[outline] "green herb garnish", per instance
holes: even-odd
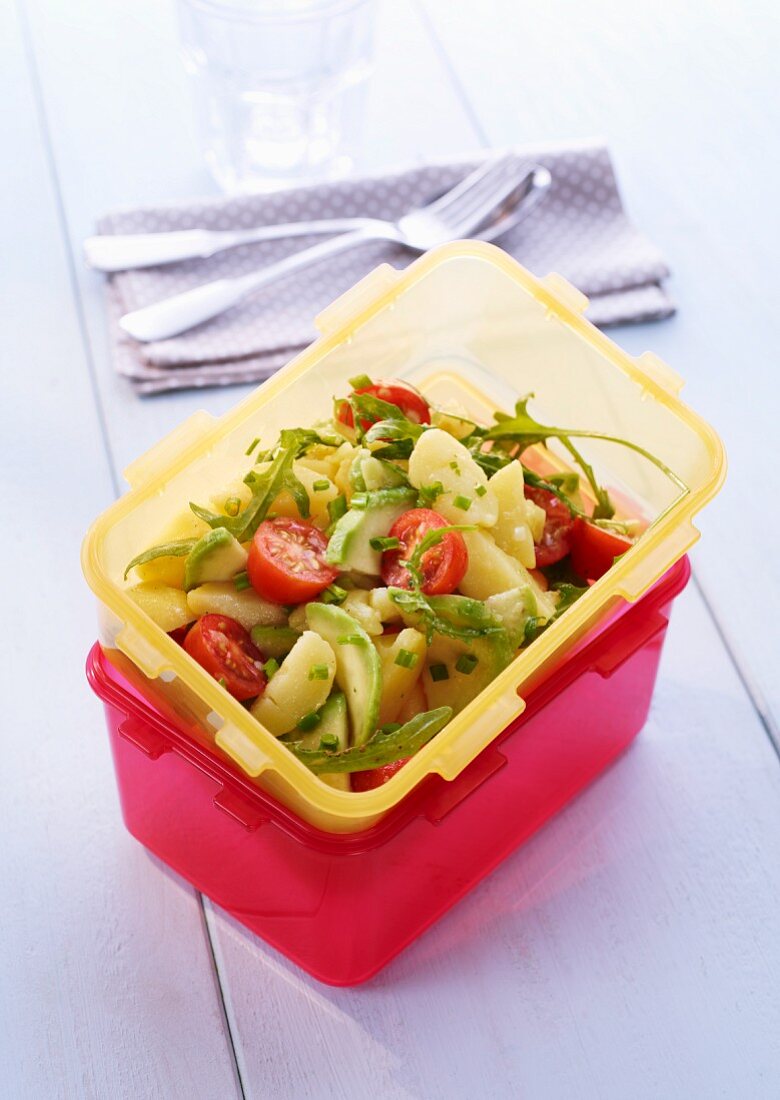
[[[369,540],[369,544],[372,549],[382,552],[387,550],[398,549],[401,545],[400,539],[396,537],[376,537]]]
[[[449,679],[449,672],[446,665],[442,663],[436,663],[429,666],[429,672],[432,680],[436,682],[447,680]]]
[[[330,674],[330,670],[326,664],[316,664],[311,666],[308,673],[308,677],[309,681],[316,680],[328,681]]]
[[[471,499],[459,494],[454,497],[453,501],[453,505],[459,509],[467,512],[472,503]]]
[[[288,743],[289,750],[316,774],[339,772],[355,772],[382,766],[414,755],[444,727],[452,716],[452,708],[444,706],[417,715],[398,729],[390,733],[378,731],[362,746],[356,746],[336,752],[303,749],[299,742]]]
[[[236,591],[242,591],[251,587],[247,572],[243,570],[243,572],[238,573],[233,577],[233,581]]]
[[[301,732],[309,732],[318,726],[322,719],[321,714],[317,711],[313,711],[303,716],[298,722],[297,727]]]
[[[456,670],[466,675],[470,675],[474,670],[478,663],[478,658],[471,654],[461,654],[458,658],[455,664]]]
[[[126,579],[131,569],[161,557],[182,557],[188,555],[199,539],[192,538],[174,541],[153,547],[143,552],[132,559],[127,566],[124,573],[124,579]]]
[[[409,651],[403,648],[401,648],[395,659],[395,665],[409,669],[413,669],[416,665],[419,659],[418,654]]]

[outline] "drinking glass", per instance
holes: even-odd
[[[218,184],[227,192],[268,190],[298,181],[334,177],[348,170],[359,145],[366,86],[370,74],[375,0],[178,0],[183,59],[193,82],[204,157]]]

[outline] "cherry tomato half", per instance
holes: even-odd
[[[574,525],[571,536],[571,564],[576,573],[584,579],[596,580],[603,576],[614,563],[614,559],[628,550],[633,544],[630,540],[586,521],[579,516]]]
[[[338,570],[326,562],[327,540],[322,531],[309,521],[288,517],[278,517],[262,522],[255,533],[249,552],[247,567],[248,578],[255,591],[266,600],[281,604],[292,604],[312,600],[335,580]]]
[[[397,549],[384,551],[382,557],[382,577],[385,585],[411,589],[412,584],[410,572],[403,563],[409,560],[417,546],[428,533],[439,528],[448,526],[448,521],[437,512],[424,508],[417,508],[404,513],[391,527],[389,535],[399,539],[401,546]],[[440,542],[423,553],[420,563],[423,578],[422,591],[427,595],[447,594],[455,590],[465,575],[468,565],[468,551],[464,540],[459,532],[447,532]]]
[[[401,382],[380,380],[367,387],[354,390],[352,394],[368,394],[397,407],[407,419],[419,424],[430,424],[430,408],[427,402],[417,390]],[[349,427],[355,426],[352,408],[345,400],[338,406],[337,419]],[[365,418],[360,420],[362,429],[365,433],[375,420]]]
[[[362,792],[378,788],[387,782],[407,763],[410,758],[405,758],[377,768],[351,773],[351,786],[353,792]]]
[[[525,496],[546,511],[546,519],[541,540],[535,546],[537,568],[550,565],[562,559],[570,552],[572,531],[574,526],[574,519],[565,503],[553,493],[544,489],[526,485]]]
[[[224,680],[225,689],[238,700],[243,701],[259,695],[264,691],[267,679],[262,667],[265,658],[253,643],[247,630],[232,618],[217,614],[206,614],[200,618],[188,632],[184,641],[184,648],[199,664],[217,680]]]

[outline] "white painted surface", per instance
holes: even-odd
[[[138,401],[110,371],[99,280],[80,265],[80,242],[105,207],[208,193],[212,188],[197,159],[186,86],[177,60],[172,7],[157,0],[27,0],[31,55],[26,58],[12,11],[0,13],[4,275],[0,335],[5,372],[2,475],[8,517],[42,509],[56,545],[36,528],[4,544],[4,608],[14,630],[0,863],[4,923],[0,954],[0,1093],[15,1097],[227,1097],[415,1097],[775,1097],[780,1076],[780,920],[780,767],[755,706],[777,716],[778,595],[769,547],[777,546],[774,343],[778,171],[777,18],[771,5],[728,6],[559,0],[535,8],[505,0],[458,6],[443,0],[384,2],[365,165],[372,168],[497,143],[608,135],[631,211],[671,258],[681,313],[673,322],[622,331],[619,339],[634,352],[651,346],[688,378],[688,398],[722,429],[733,464],[727,489],[703,520],[695,566],[728,648],[696,589],[683,598],[670,635],[650,722],[633,751],[367,988],[321,988],[206,902],[206,927],[196,895],[139,850],[120,825],[100,711],[83,682],[82,660],[94,632],[91,603],[77,571],[78,540],[89,519],[108,502],[124,465],[197,407],[218,413],[238,400],[241,389]],[[46,681],[23,657],[40,639],[42,623],[58,644]],[[753,699],[738,676],[729,651],[736,654]]]

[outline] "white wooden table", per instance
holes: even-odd
[[[672,3],[668,0],[519,3],[514,0],[393,0],[383,6],[365,166],[378,167],[508,142],[608,138],[631,212],[671,259],[680,313],[671,322],[616,333],[632,353],[651,347],[688,379],[686,397],[721,429],[731,458],[730,480],[702,521],[704,539],[693,555],[696,579],[678,605],[648,726],[630,753],[373,983],[354,990],[332,990],[309,979],[148,856],[122,828],[100,709],[83,680],[83,659],[95,633],[93,606],[77,565],[80,539],[88,521],[120,491],[123,466],[198,406],[219,413],[241,396],[234,390],[139,401],[110,370],[99,279],[82,268],[79,244],[105,207],[198,195],[212,189],[198,158],[171,8],[158,0],[24,0],[0,7],[1,291],[0,302],[5,714],[0,812],[0,1096],[11,1098],[416,1098],[776,1098],[780,1093],[780,845],[778,526],[777,256],[780,107],[776,3]]]

